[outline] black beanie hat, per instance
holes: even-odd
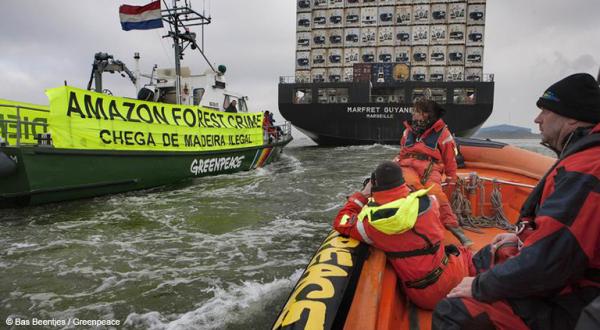
[[[538,100],[536,104],[538,108],[543,108],[565,117],[585,122],[596,124],[600,122],[600,88],[595,78],[588,74],[584,73],[577,73],[569,76],[561,80],[550,86]]]
[[[381,191],[391,189],[397,187],[401,185],[405,182],[403,177],[401,168],[396,162],[390,161],[386,161],[381,163],[371,175],[372,191]]]

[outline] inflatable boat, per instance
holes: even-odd
[[[317,250],[290,295],[272,329],[355,329],[359,330],[382,329],[431,329],[431,311],[421,310],[410,302],[403,293],[397,277],[383,252],[351,238],[344,237],[332,230]],[[505,144],[486,140],[458,139],[460,153],[457,158],[459,167],[456,191],[450,198],[467,236],[473,241],[475,251],[490,243],[495,235],[510,230],[517,220],[521,206],[533,188],[555,161],[553,158]],[[451,245],[460,243],[447,231],[444,243]]]

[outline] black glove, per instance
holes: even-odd
[[[364,182],[363,180],[361,191],[365,189],[366,186],[371,180],[370,176],[369,178],[364,179]]]

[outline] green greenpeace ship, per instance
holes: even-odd
[[[277,127],[264,124],[263,114],[248,112],[246,97],[227,90],[224,78],[225,69],[221,66],[218,71],[213,68],[200,75],[192,75],[187,68],[180,66],[181,50],[188,46],[199,50],[195,37],[183,23],[191,21],[190,26],[211,23],[209,19],[187,7],[176,7],[162,11],[162,20],[172,26],[169,35],[175,42],[175,69],[153,69],[151,74],[133,73],[121,62],[104,53],[96,53],[88,91],[67,86],[48,90],[49,106],[40,106],[0,99],[0,207],[13,207],[83,198],[147,188],[178,182],[190,178],[252,170],[276,160],[291,139],[291,127],[289,123]],[[139,90],[137,99],[112,96],[110,92],[102,88],[102,72],[125,72]],[[236,100],[237,112],[224,111]],[[149,78],[149,83],[140,88],[140,78]],[[92,80],[95,84],[95,91],[91,91]]]

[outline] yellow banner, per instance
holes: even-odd
[[[45,91],[50,101],[50,111],[49,126],[55,148],[90,149],[131,150],[198,151],[220,150],[263,145],[262,113],[229,113],[192,106],[148,102],[97,93],[66,86]]]
[[[36,134],[48,133],[48,128],[47,126],[49,114],[49,108],[44,106],[0,99],[0,137],[10,145],[16,145],[18,133],[21,136],[20,141],[21,144],[30,144],[37,143]],[[20,118],[20,125],[17,124],[19,116]]]

